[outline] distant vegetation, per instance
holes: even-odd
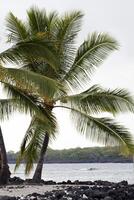
[[[127,157],[121,154],[121,153],[119,150],[119,148],[113,147],[91,147],[89,148],[79,148],[64,150],[56,150],[48,149],[47,153],[45,157],[45,163],[106,163],[110,162],[117,163],[132,162],[132,157]],[[15,163],[15,160],[18,153],[13,153],[15,152],[11,151],[7,153],[8,157],[8,162],[11,163]]]

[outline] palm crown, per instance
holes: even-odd
[[[20,156],[17,163],[22,159],[26,159],[26,172],[29,172],[33,163],[37,158],[42,146],[44,137],[47,133],[51,138],[55,137],[57,130],[57,122],[53,110],[61,107],[65,110],[70,110],[72,121],[79,132],[93,140],[106,145],[121,145],[129,151],[133,151],[133,141],[131,135],[125,127],[115,122],[113,118],[109,118],[105,117],[101,118],[95,115],[105,112],[115,114],[121,112],[130,111],[134,111],[134,103],[132,98],[128,91],[124,89],[117,89],[113,90],[101,88],[99,85],[89,86],[92,73],[105,59],[110,53],[118,48],[118,44],[116,40],[106,33],[92,33],[87,38],[77,49],[74,41],[81,27],[81,22],[83,15],[80,11],[76,11],[68,13],[61,17],[55,12],[47,14],[45,10],[40,10],[34,7],[27,11],[27,21],[23,22],[10,12],[7,18],[8,40],[13,46],[0,54],[1,64],[0,80],[4,88],[7,92],[9,99],[0,99],[1,111],[1,115],[2,119],[9,116],[9,114],[17,110],[22,112],[31,114],[31,122],[22,142]],[[1,66],[7,62],[13,63],[18,68],[6,68]],[[82,91],[85,86],[90,88]]]

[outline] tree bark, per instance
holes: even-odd
[[[1,127],[0,128],[0,184],[7,184],[10,177],[10,173],[11,175],[8,164],[6,151],[4,142],[2,134]]]
[[[34,183],[39,183],[41,180],[41,178],[43,166],[45,153],[46,153],[49,141],[49,134],[47,133],[46,132],[43,143],[39,157],[39,158],[36,168],[35,172],[32,179]]]

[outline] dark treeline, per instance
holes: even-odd
[[[79,148],[71,149],[65,150],[67,149],[61,150],[56,150],[48,149],[45,159],[45,163],[106,163],[110,162],[117,163],[117,162],[121,163],[128,162],[132,162],[132,157],[122,155],[119,149],[114,147],[91,147],[89,148]],[[15,153],[12,151],[11,151],[7,153],[8,157],[8,162],[11,163],[15,163],[16,157],[17,157],[17,153]]]

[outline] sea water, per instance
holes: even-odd
[[[84,163],[72,164],[68,163],[70,164],[44,164],[43,168],[42,177],[45,180],[52,180],[57,182],[70,180],[73,181],[77,180],[86,181],[91,180],[89,181],[101,180],[105,180],[114,182],[118,182],[123,180],[127,180],[129,184],[134,184],[134,164],[132,163],[95,163],[89,164],[91,163]],[[14,172],[14,170],[15,164],[10,164],[10,169],[12,173],[12,176],[18,176],[23,179],[27,178],[31,178],[34,172],[35,166],[34,164],[34,168],[28,176],[25,176],[24,172],[25,166],[22,164],[17,171]]]

